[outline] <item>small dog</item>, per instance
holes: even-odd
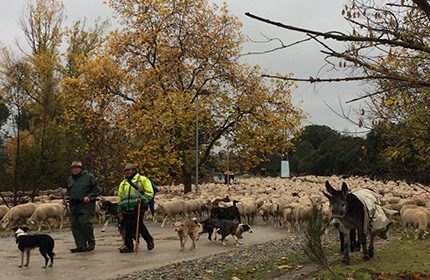
[[[224,246],[226,245],[225,240],[226,236],[231,235],[234,237],[235,241],[235,245],[238,246],[239,244],[243,244],[238,240],[243,238],[242,235],[245,232],[253,233],[250,225],[248,224],[242,224],[227,220],[220,220],[221,222],[218,228],[217,233],[221,235],[221,239],[222,243]]]
[[[30,251],[38,246],[41,254],[45,260],[45,264],[44,269],[48,264],[49,258],[50,260],[49,268],[53,266],[54,252],[53,253],[54,243],[54,239],[50,236],[46,234],[29,235],[27,234],[28,228],[26,227],[16,227],[13,229],[15,233],[16,243],[18,244],[18,248],[21,252],[21,263],[18,267],[23,267],[24,257],[24,251],[27,256],[26,264],[25,262],[24,266],[28,266],[30,258]]]
[[[185,244],[189,236],[191,238],[192,242],[190,249],[191,250],[195,249],[196,245],[196,241],[198,240],[200,234],[203,230],[202,224],[199,223],[195,220],[188,222],[187,221],[183,221],[175,222],[174,225],[175,231],[177,232],[180,239],[180,251],[183,251],[185,248]]]

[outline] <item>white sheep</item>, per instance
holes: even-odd
[[[409,236],[408,232],[408,228],[411,227],[415,228],[416,236],[415,234],[415,239],[422,238],[420,239],[425,239],[428,234],[430,233],[426,230],[428,230],[429,222],[428,213],[422,209],[418,208],[407,208],[409,209],[405,209],[402,213],[402,221],[403,227],[407,237]]]
[[[65,207],[63,204],[53,203],[45,203],[39,205],[34,211],[30,218],[27,220],[27,224],[35,226],[38,226],[38,231],[40,231],[43,223],[46,223],[51,231],[51,227],[49,223],[49,219],[55,219],[59,225],[59,229],[62,229],[64,217],[66,213]]]
[[[0,223],[0,227],[3,229],[10,229],[12,226],[17,225],[20,223],[25,223],[28,217],[30,217],[38,206],[34,203],[24,203],[26,204],[21,204],[13,207],[9,209],[9,210],[3,217]]]
[[[240,215],[244,217],[249,224],[253,224],[253,222],[254,218],[257,213],[257,204],[256,204],[254,199],[244,199],[239,202],[236,205],[239,211]]]
[[[0,205],[0,218],[1,220],[4,216],[9,210],[9,208],[5,205]]]
[[[164,217],[161,227],[164,227],[165,224],[169,218],[174,219],[178,214],[184,217],[185,211],[185,201],[182,199],[173,199],[173,200],[162,202],[156,202],[155,205],[155,212],[160,213],[165,216]]]
[[[264,223],[265,222],[266,225],[269,224],[269,213],[270,207],[272,203],[268,201],[264,201],[264,203],[258,208],[258,212],[261,216]]]
[[[194,214],[197,217],[201,218],[202,216],[202,210],[205,208],[206,202],[204,199],[200,198],[197,198],[193,199],[185,201],[185,211],[186,215]]]
[[[295,228],[296,226],[295,219],[294,206],[290,205],[288,205],[283,209],[282,213],[283,223],[286,227],[288,224],[287,231],[290,232],[291,228]]]
[[[299,225],[303,225],[309,218],[312,210],[312,206],[308,204],[297,204],[294,210],[296,224]]]
[[[280,203],[274,202],[270,205],[269,210],[269,215],[273,217],[274,227],[280,226],[281,228],[282,224],[281,218],[283,215],[283,209],[286,207],[281,207]]]

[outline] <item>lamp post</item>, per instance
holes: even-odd
[[[196,192],[199,192],[199,95],[204,94],[209,94],[209,90],[203,89],[198,92],[197,91],[196,100],[196,105],[195,110],[196,120],[195,141],[196,146],[195,149],[196,149],[195,154],[195,188]]]

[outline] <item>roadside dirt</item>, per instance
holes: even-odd
[[[186,251],[179,251],[179,239],[172,227],[160,228],[160,224],[148,223],[148,228],[155,240],[155,248],[152,252],[147,251],[145,242],[141,241],[138,254],[119,254],[118,249],[121,245],[121,239],[114,225],[109,226],[106,232],[102,233],[97,225],[95,229],[96,241],[96,250],[91,252],[71,254],[69,249],[75,247],[72,236],[71,231],[55,232],[49,234],[56,240],[55,249],[56,257],[54,261],[54,267],[45,269],[41,267],[44,261],[38,250],[32,250],[29,267],[18,268],[20,261],[20,255],[13,237],[0,238],[0,262],[1,272],[0,279],[16,280],[77,279],[108,279],[138,271],[152,269],[185,260],[209,256],[218,253],[236,250],[232,237],[225,247],[219,242],[209,242],[206,234],[201,236],[194,251],[189,250],[191,242],[186,243]],[[244,235],[243,244],[241,248],[269,241],[285,238],[286,234],[285,230],[276,229],[270,226],[261,226],[255,225],[253,229],[253,233]]]

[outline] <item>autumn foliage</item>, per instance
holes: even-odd
[[[28,127],[19,127],[37,138],[34,145],[40,152],[33,155],[38,164],[43,164],[43,170],[57,168],[56,179],[49,181],[48,172],[33,175],[37,177],[43,174],[47,184],[60,183],[67,175],[67,166],[72,159],[80,158],[98,177],[105,192],[114,190],[122,176],[121,171],[125,162],[133,162],[139,166],[140,171],[163,183],[184,182],[186,192],[190,191],[196,160],[196,121],[198,117],[199,154],[198,160],[201,171],[210,172],[207,162],[213,162],[215,151],[226,148],[241,161],[240,170],[247,170],[265,159],[265,155],[277,151],[286,151],[291,147],[290,140],[300,133],[300,125],[305,113],[292,105],[290,93],[291,83],[282,81],[263,82],[259,67],[244,64],[239,60],[243,36],[240,32],[240,21],[228,13],[227,6],[218,7],[202,0],[158,1],[109,1],[109,5],[115,10],[120,28],[107,34],[105,24],[100,22],[88,29],[85,22],[77,22],[67,29],[62,26],[63,10],[59,0],[38,0],[35,5],[29,7],[25,19],[29,27],[42,21],[51,27],[53,41],[35,48],[30,39],[31,54],[23,54],[16,59],[9,55],[3,57],[3,70],[21,63],[31,68],[30,76],[40,77],[41,87],[23,90],[16,85],[3,83],[2,91],[6,93],[18,92],[23,105],[17,110],[9,93],[5,95],[6,102],[15,114],[28,113]],[[10,145],[18,146],[19,132],[9,136]],[[37,94],[43,94],[45,103],[31,100]],[[67,49],[62,53],[57,42],[67,42]],[[11,162],[20,162],[17,153],[11,153]],[[55,154],[58,161],[50,162],[48,155]],[[14,167],[15,172],[23,172],[19,164]],[[47,138],[58,143],[47,146]],[[18,180],[14,186],[24,183]],[[34,188],[42,187],[40,182]]]

